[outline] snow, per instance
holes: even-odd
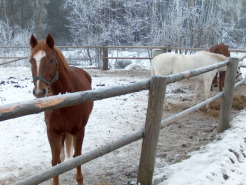
[[[231,122],[232,126],[230,129],[221,134],[221,140],[213,142],[202,148],[198,151],[191,153],[191,157],[183,162],[164,167],[160,169],[156,169],[154,179],[154,184],[165,185],[206,185],[208,184],[213,185],[217,185],[221,184],[230,185],[234,184],[237,185],[242,184],[246,184],[246,139],[245,135],[246,131],[246,118],[245,116],[246,110],[244,110]]]
[[[231,121],[231,128],[221,134],[221,140],[209,144],[203,147],[198,151],[190,153],[191,157],[183,161],[182,162],[156,169],[155,170],[153,181],[153,185],[212,185],[246,185],[246,139],[245,135],[246,131],[246,110],[244,110],[239,113],[239,115]],[[232,57],[241,57],[246,54],[240,53],[232,53]],[[244,78],[246,75],[246,68],[241,68]],[[240,63],[245,65],[245,59]],[[159,161],[158,157],[156,160]]]
[[[246,124],[245,109],[239,113],[239,115],[231,122],[232,127],[221,135],[221,140],[209,144],[205,146],[198,151],[190,153],[190,158],[179,163],[168,165],[155,169],[153,184],[190,185],[204,185],[209,184],[213,185],[225,184],[232,185],[246,184]],[[2,121],[0,127],[0,180],[1,184],[6,184],[13,183],[17,177],[25,177],[28,171],[44,170],[50,167],[51,154],[46,134],[46,127],[44,122],[43,113],[40,113],[9,120]],[[111,98],[95,102],[95,107],[86,128],[86,135],[83,147],[83,151],[88,152],[115,139],[134,132],[144,126],[144,122],[147,104],[148,91],[142,91],[142,92]],[[32,91],[33,87],[30,68],[26,67],[0,67],[1,76],[0,83],[0,104],[5,104],[33,99]],[[101,88],[132,83],[136,81],[144,80],[143,77],[126,78],[116,77],[105,77],[101,78],[99,73],[99,75],[92,76],[93,82],[93,89]],[[133,64],[125,70],[140,70],[139,65]],[[107,116],[107,122],[102,122],[102,118]],[[162,161],[157,158],[156,161]]]
[[[21,179],[37,172],[51,167],[51,157],[50,148],[47,137],[43,113],[39,113],[5,121],[1,121],[0,130],[0,185],[14,183],[17,179]],[[145,115],[147,104],[147,91],[140,92],[106,99],[99,101],[95,101],[93,111],[87,124],[83,147],[83,152],[86,153],[98,147],[125,136],[136,131],[144,126]],[[27,67],[6,67],[0,69],[1,76],[0,83],[0,104],[6,104],[34,99],[32,93],[33,85],[31,75],[31,70]],[[101,77],[99,74],[92,76],[93,88],[94,89],[123,85],[143,80],[141,77],[132,79],[131,77],[126,78],[118,77]],[[85,166],[85,172],[90,173],[91,169]],[[118,159],[117,158],[111,162],[115,164]],[[109,163],[108,161],[102,160],[102,163]],[[120,157],[124,154],[116,154]],[[131,155],[130,152],[126,155]]]

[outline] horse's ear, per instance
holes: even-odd
[[[30,44],[33,49],[37,44],[38,42],[34,35],[33,34],[30,38]]]
[[[54,46],[54,40],[52,36],[50,35],[52,34],[48,34],[46,39],[46,43],[52,50]]]

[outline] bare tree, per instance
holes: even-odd
[[[92,45],[163,45],[193,47],[205,47],[222,42],[234,47],[237,45],[244,45],[246,36],[245,32],[246,18],[243,8],[246,4],[243,0],[236,1],[226,0],[222,1],[216,0],[190,0],[186,1],[178,0],[144,0],[140,1],[120,0],[103,0],[99,1],[95,0],[29,0],[25,4],[21,1],[14,0],[12,1],[2,0],[0,3],[0,19],[8,23],[12,28],[12,37],[15,33],[18,26],[24,29],[34,28],[37,37],[41,38],[45,36],[48,32],[53,34],[58,40],[65,41],[70,36],[75,44]],[[69,28],[70,34],[67,33]]]

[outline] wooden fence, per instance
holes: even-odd
[[[190,51],[191,52],[203,50],[208,50],[208,48],[188,48],[176,47],[156,46],[57,46],[58,48],[62,50],[75,49],[86,50],[87,56],[85,57],[77,57],[72,58],[68,57],[67,60],[70,61],[75,61],[73,60],[85,62],[86,61],[92,61],[92,60],[96,61],[97,66],[90,67],[90,66],[87,68],[101,68],[104,70],[108,70],[109,68],[109,60],[114,60],[112,59],[119,60],[150,60],[153,58],[152,55],[152,50],[156,50],[157,49],[162,51],[163,52],[171,51],[180,52]],[[116,56],[110,56],[110,54],[109,54],[111,50],[127,50],[131,49],[135,49],[147,51],[145,52],[149,55],[145,57],[132,57],[126,56],[122,57]],[[29,57],[14,57],[8,56],[10,57],[0,57],[0,59],[15,59],[10,61],[0,63],[0,66],[6,64],[7,64],[28,58]],[[0,49],[25,49],[28,51],[29,47],[0,47]],[[246,50],[238,49],[230,49],[230,52],[241,52],[246,53]]]
[[[29,185],[38,184],[58,175],[68,171],[80,165],[90,161],[142,138],[143,138],[141,155],[140,159],[138,177],[138,184],[145,185],[151,184],[153,175],[156,152],[160,128],[161,129],[169,125],[173,122],[180,119],[203,106],[222,96],[222,99],[220,119],[218,129],[219,132],[223,132],[229,125],[230,110],[234,88],[236,72],[238,62],[238,58],[230,58],[230,60],[209,66],[162,77],[160,76],[155,76],[148,80],[125,86],[119,86],[97,90],[93,90],[66,94],[57,96],[53,96],[27,101],[4,105],[0,106],[0,121],[1,121],[31,114],[35,114],[46,110],[55,109],[85,102],[99,100],[140,91],[145,90],[149,90],[149,98],[146,119],[145,128],[133,134],[127,136],[118,140],[77,157],[57,165],[45,171],[39,173],[17,182],[13,185]],[[219,94],[184,111],[178,114],[163,120],[162,120],[162,108],[165,95],[166,85],[187,78],[194,76],[222,67],[227,65],[228,69],[226,76],[224,92]],[[236,85],[242,84],[246,79],[245,78]]]

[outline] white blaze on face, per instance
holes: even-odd
[[[46,55],[45,51],[41,50],[37,52],[33,57],[34,58],[36,62],[37,70],[36,69],[37,73],[37,76],[39,76],[39,70],[42,58],[46,56]],[[37,80],[37,90],[39,90],[39,84],[40,80]]]

